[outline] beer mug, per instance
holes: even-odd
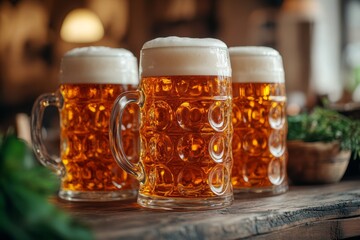
[[[31,122],[33,149],[40,162],[56,172],[61,178],[61,188],[58,196],[63,199],[75,201],[103,201],[116,200],[136,197],[137,180],[130,176],[118,166],[112,156],[109,144],[108,133],[111,109],[114,101],[122,92],[137,89],[138,75],[137,60],[129,50],[103,47],[85,47],[71,50],[65,54],[61,62],[60,81],[59,89],[55,93],[45,94],[39,97],[34,103]],[[47,106],[54,106],[58,108],[60,117],[60,159],[49,155],[47,151],[41,134],[43,113]],[[122,138],[124,143],[125,153],[131,158],[135,158],[139,148],[138,125],[138,109],[129,107],[124,114],[122,126],[123,130]]]
[[[137,202],[142,206],[151,208],[172,209],[207,209],[223,207],[232,204],[233,194],[230,178],[232,164],[231,143],[232,134],[231,115],[231,67],[227,47],[222,41],[215,39],[204,39],[167,37],[154,39],[145,43],[142,48],[140,59],[140,79],[139,89],[121,94],[115,103],[111,114],[110,131],[110,139],[113,154],[119,165],[129,173],[137,177],[140,184]],[[125,107],[130,103],[136,103],[140,108],[140,141],[141,149],[139,163],[134,163],[127,158],[123,148],[123,140],[120,136],[120,124]]]
[[[232,182],[235,193],[240,192],[251,192],[275,194],[287,191],[288,187],[286,170],[287,158],[286,138],[287,134],[285,81],[281,55],[276,50],[266,47],[231,47],[229,50],[233,76],[232,74],[233,104],[232,109],[233,113],[232,120],[234,131],[232,146],[234,162],[232,173]]]

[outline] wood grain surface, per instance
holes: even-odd
[[[282,195],[263,197],[244,194],[235,196],[235,200],[232,206],[218,210],[196,211],[185,212],[145,209],[138,206],[135,200],[99,203],[66,202],[58,199],[54,200],[59,206],[81,221],[89,225],[93,230],[97,239],[217,239],[244,239],[248,238],[259,239],[339,239],[360,236],[360,179],[325,185],[292,186],[288,192]]]

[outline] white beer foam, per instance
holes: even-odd
[[[231,61],[232,71],[232,82],[255,83],[253,82],[270,83],[284,83],[285,81],[282,59],[278,51],[272,48],[268,47],[244,46],[242,47],[230,47],[229,52]]]
[[[113,48],[97,46],[88,47],[76,48],[67,52],[62,59],[60,74],[60,83],[85,83],[108,84],[132,84],[136,85],[139,81],[138,76],[137,58],[128,50],[121,48]]]
[[[140,59],[140,73],[141,77],[161,76],[198,75],[226,76],[231,77],[231,66],[227,46],[225,43],[217,39],[209,38],[190,38],[170,36],[172,37],[157,38],[147,42],[142,47]]]

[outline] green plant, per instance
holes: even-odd
[[[305,113],[298,115],[288,117],[288,131],[287,140],[301,140],[307,142],[323,141],[324,142],[339,141],[341,149],[346,150],[351,150],[355,156],[360,157],[360,121],[351,119],[342,115],[337,112],[323,108],[317,107],[310,113]]]
[[[56,177],[45,168],[39,165],[33,156],[32,152],[24,142],[13,135],[2,137],[0,136],[0,234],[4,239],[19,239],[23,240],[30,239],[93,239],[92,234],[87,228],[56,207],[48,201],[48,197],[54,194],[58,186],[58,181]]]

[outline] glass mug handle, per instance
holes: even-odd
[[[31,116],[31,129],[32,129],[31,133],[33,148],[36,156],[41,163],[45,166],[49,168],[62,178],[65,174],[65,168],[59,158],[55,158],[51,156],[46,149],[43,141],[42,132],[42,123],[44,111],[46,107],[51,106],[56,106],[57,108],[61,108],[63,103],[61,97],[54,93],[48,93],[42,95],[38,97],[34,103]]]
[[[109,135],[110,147],[113,155],[116,161],[120,167],[130,174],[134,176],[141,182],[143,181],[145,176],[143,168],[139,163],[132,163],[128,158],[125,153],[121,136],[121,126],[123,115],[127,105],[131,103],[136,103],[140,108],[143,104],[144,99],[142,93],[139,89],[135,91],[128,91],[121,94],[119,96],[115,101],[112,110],[110,120],[109,131]]]

